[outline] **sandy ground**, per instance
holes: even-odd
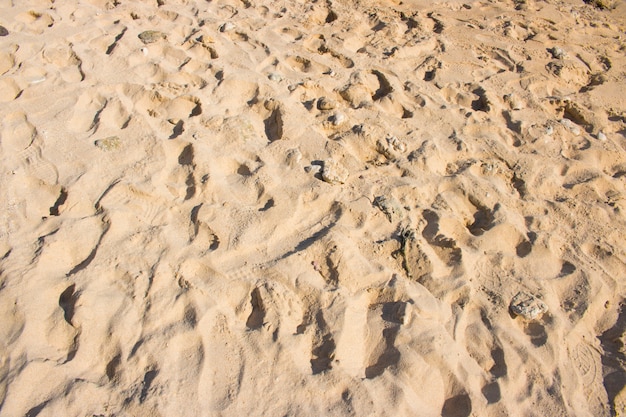
[[[612,416],[626,413],[626,306],[626,3],[569,1],[378,1],[0,0],[0,416]],[[520,291],[538,305],[537,317],[516,316],[510,303]]]

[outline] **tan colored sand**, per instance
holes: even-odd
[[[364,1],[0,0],[0,416],[609,416],[626,414],[624,331],[626,327],[626,9],[624,2],[542,1]],[[520,290],[540,298],[549,310],[533,322],[510,314],[509,303]]]

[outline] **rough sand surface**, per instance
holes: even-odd
[[[626,327],[626,5],[623,1],[539,0],[493,1],[364,1],[0,0],[0,416],[608,416],[626,413],[624,332]],[[548,310],[533,319],[513,315],[509,304],[521,290]]]

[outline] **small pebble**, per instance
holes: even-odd
[[[555,59],[560,59],[564,58],[565,54],[565,52],[559,47],[554,47],[550,49],[549,50],[549,51]]]
[[[606,141],[607,140],[607,136],[601,131],[599,133],[598,131],[597,138],[602,141]]]
[[[377,142],[377,151],[384,156],[389,159],[394,159],[406,151],[407,147],[405,143],[394,136],[388,135],[385,141],[379,140]]]
[[[232,30],[236,27],[235,26],[234,24],[230,22],[226,22],[219,27],[219,31],[222,32],[227,32]]]
[[[569,130],[576,136],[580,135],[581,132],[579,127],[573,122],[569,119],[564,118],[560,120],[560,123]]]
[[[9,33],[7,29],[3,26],[0,26],[0,36],[7,36]]]
[[[325,97],[320,97],[317,102],[317,106],[319,110],[330,110],[335,109],[337,105],[336,101],[333,100]]]
[[[277,73],[272,73],[268,75],[268,79],[272,81],[280,82],[283,79],[281,75]]]
[[[344,114],[342,113],[337,113],[332,117],[332,121],[333,125],[338,126],[345,122],[346,118]]]
[[[543,301],[532,295],[523,291],[519,291],[513,298],[510,304],[510,311],[517,316],[521,316],[528,320],[534,320],[536,319],[548,311],[548,307]]]
[[[402,153],[406,151],[406,144],[394,136],[388,136],[386,139],[389,146],[393,148],[396,151]]]
[[[29,78],[28,81],[30,84],[38,84],[43,82],[47,79],[45,75],[43,76]]]

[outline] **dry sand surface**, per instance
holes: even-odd
[[[0,416],[612,416],[626,413],[626,305],[626,5],[625,1],[539,0],[473,1],[275,0],[0,0]],[[517,316],[515,303],[525,296],[536,305]]]

